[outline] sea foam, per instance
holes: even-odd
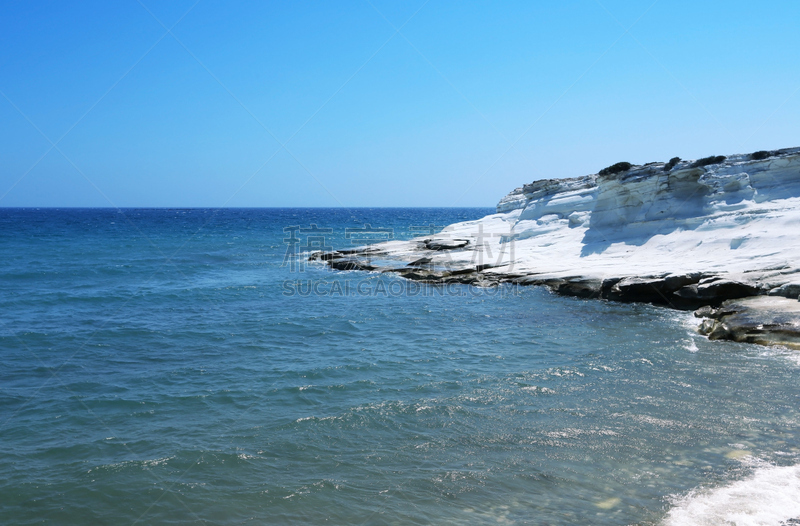
[[[799,465],[779,467],[770,465],[756,468],[751,476],[719,488],[708,490],[695,490],[683,497],[677,499],[663,522],[664,526],[769,526],[777,526],[800,517],[800,463]]]

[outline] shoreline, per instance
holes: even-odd
[[[444,285],[454,283],[483,287],[497,286],[506,283],[530,286],[544,286],[554,293],[564,296],[612,301],[623,303],[645,303],[683,311],[693,311],[698,321],[697,332],[713,340],[724,340],[765,345],[781,345],[800,351],[800,301],[784,297],[753,294],[739,295],[751,291],[753,286],[713,275],[669,275],[657,277],[600,279],[587,277],[543,278],[528,275],[524,276],[489,274],[483,269],[438,270],[426,268],[418,263],[408,267],[382,267],[371,264],[372,258],[388,254],[369,249],[363,250],[352,250],[314,253],[309,257],[309,261],[324,260],[333,270],[392,273],[409,280],[435,285]],[[699,294],[687,297],[676,296],[677,301],[670,301],[667,296],[687,286],[699,289]]]
[[[800,238],[795,234],[800,223],[800,147],[774,151],[711,157],[695,161],[673,160],[639,166],[621,163],[584,177],[540,180],[516,189],[499,202],[496,213],[478,220],[450,225],[437,234],[401,241],[389,241],[347,250],[310,253],[309,260],[323,261],[334,270],[388,272],[412,280],[435,284],[460,283],[484,287],[507,283],[545,286],[559,295],[612,301],[647,303],[693,312],[701,320],[697,331],[711,338],[800,348]]]

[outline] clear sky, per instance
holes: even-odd
[[[623,159],[635,163],[800,146],[800,2],[786,1],[609,0],[474,2],[436,0],[304,2],[140,1],[67,2],[3,1],[0,34],[0,206],[492,206],[510,190],[534,179],[585,175]]]

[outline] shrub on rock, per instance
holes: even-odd
[[[760,151],[754,152],[750,154],[750,158],[753,160],[762,160],[772,156],[773,152],[767,151],[762,151],[764,150]]]
[[[612,175],[627,171],[634,165],[628,162],[619,162],[615,164],[605,168],[599,171],[599,175],[604,176]]]
[[[692,164],[692,167],[700,167],[714,164],[718,164],[724,161],[727,158],[724,156],[711,156],[709,157],[703,158],[696,161]]]
[[[669,160],[669,162],[664,166],[664,171],[670,171],[681,161],[681,157],[674,157]]]

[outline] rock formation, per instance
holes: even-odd
[[[392,272],[407,278],[435,283],[457,282],[485,286],[505,282],[546,286],[559,294],[628,302],[646,302],[687,310],[710,307],[699,312],[708,316],[702,330],[711,337],[765,343],[800,341],[800,324],[791,321],[800,311],[781,307],[797,302],[800,291],[800,147],[769,152],[709,157],[695,161],[672,160],[640,166],[619,163],[595,174],[576,178],[539,180],[516,189],[501,200],[494,215],[448,226],[438,234],[408,241],[392,241],[344,252],[312,254],[310,259],[323,259],[335,269]],[[758,319],[762,311],[770,337],[757,336],[750,322]],[[775,324],[775,308],[788,313]],[[378,267],[369,263],[377,256],[384,264]],[[729,302],[757,296],[757,301]]]

